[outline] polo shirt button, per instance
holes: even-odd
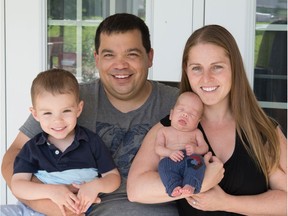
[[[60,153],[59,150],[55,150],[55,154],[58,155]]]

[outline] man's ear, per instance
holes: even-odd
[[[153,66],[153,65],[154,51],[152,47],[150,51],[148,54],[149,64],[149,68]]]
[[[82,112],[84,104],[84,101],[80,101],[78,105],[77,118],[79,117]]]
[[[95,50],[94,52],[94,58],[96,67],[98,68],[99,56]]]
[[[29,108],[29,109],[32,115],[36,121],[39,121],[39,119],[37,115],[37,111],[32,107]]]

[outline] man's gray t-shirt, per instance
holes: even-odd
[[[131,164],[146,134],[152,126],[159,122],[164,117],[169,114],[170,110],[174,105],[178,96],[178,89],[154,81],[150,81],[153,87],[151,94],[145,103],[137,109],[126,113],[122,113],[113,106],[107,98],[100,80],[96,80],[95,82],[82,84],[80,86],[81,98],[84,102],[84,108],[78,120],[79,124],[97,133],[102,139],[109,149],[121,174],[121,185],[119,189],[113,193],[100,196],[102,200],[101,204],[94,205],[90,215],[119,215],[150,216],[157,215],[173,216],[178,214],[174,203],[156,204],[150,204],[152,205],[132,203],[127,200],[126,183],[128,172]],[[32,137],[41,131],[40,126],[31,115],[20,129],[25,134],[29,137]]]

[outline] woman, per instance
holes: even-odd
[[[204,112],[198,128],[203,132],[211,152],[217,157],[212,157],[213,161],[207,167],[201,193],[178,200],[179,215],[235,215],[239,214],[250,215],[287,215],[287,140],[276,122],[267,116],[259,106],[247,79],[241,55],[234,38],[225,28],[217,25],[208,25],[192,33],[185,46],[182,62],[182,77],[180,87],[180,93],[187,91],[192,91],[198,94],[204,104]],[[160,123],[153,127],[146,137],[139,152],[134,161],[130,171],[128,182],[128,194],[130,200],[141,202],[162,202],[170,200],[164,196],[165,191],[160,185],[157,170],[157,160],[154,155],[152,144],[157,130],[161,127],[171,125],[167,117]],[[225,175],[218,185],[207,191],[208,188],[218,182],[211,179],[211,166],[218,164],[217,158],[224,163]],[[153,188],[149,192],[147,186],[152,184]],[[149,161],[145,160],[149,156]]]

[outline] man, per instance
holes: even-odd
[[[95,37],[95,62],[101,78],[92,83],[84,84],[80,84],[81,98],[85,104],[84,109],[79,119],[79,124],[97,133],[108,147],[119,170],[121,175],[121,185],[119,189],[111,194],[103,194],[100,198],[102,203],[94,204],[88,215],[115,215],[119,216],[123,215],[127,216],[132,215],[136,216],[150,215],[148,216],[159,215],[178,215],[175,205],[171,203],[148,205],[128,202],[126,188],[127,177],[131,163],[140,146],[145,135],[152,126],[169,113],[175,102],[178,95],[178,89],[163,85],[156,82],[147,80],[148,74],[148,69],[152,66],[153,56],[153,50],[151,46],[149,30],[145,23],[139,17],[129,14],[116,14],[107,18],[101,23],[97,29]],[[26,141],[42,130],[38,124],[31,115],[21,128],[17,136],[3,158],[2,167],[2,173],[9,187],[13,170],[14,159]],[[43,213],[46,215],[61,215],[60,209],[52,201],[48,200],[27,201],[20,200],[35,210]],[[68,210],[67,214],[72,215]]]

